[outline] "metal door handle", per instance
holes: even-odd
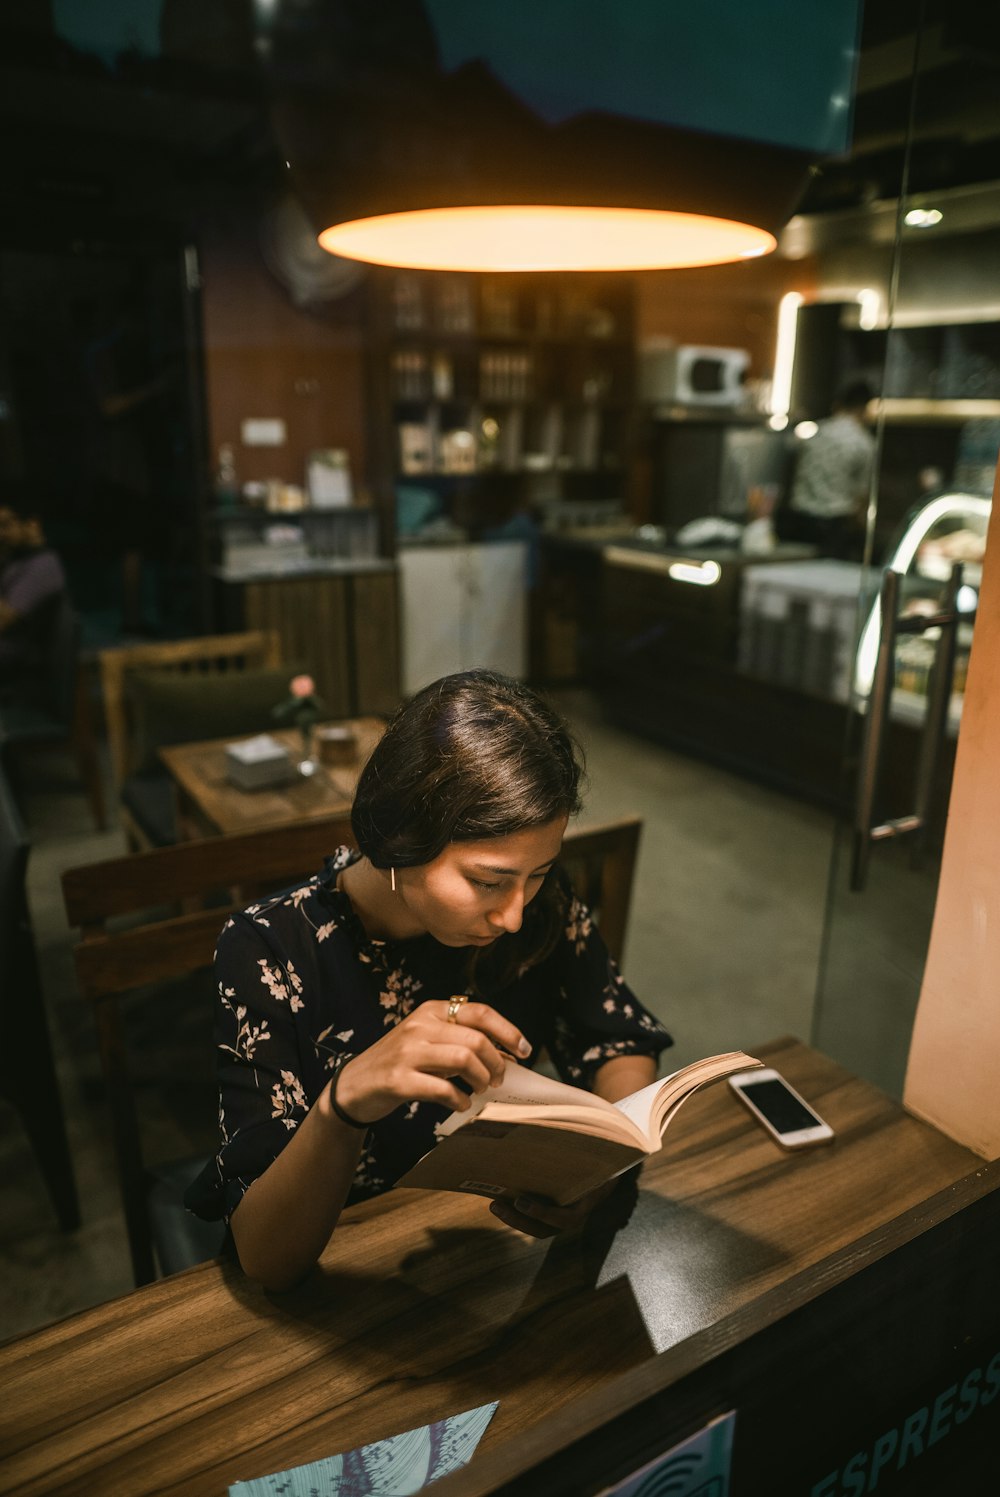
[[[850,885],[852,891],[861,891],[866,883],[871,841],[871,826],[880,762],[884,724],[888,712],[893,680],[896,624],[901,575],[888,568],[884,574],[880,594],[880,635],[865,723],[854,812]]]
[[[928,701],[917,774],[915,816],[919,819],[918,840],[921,847],[926,839],[934,778],[947,731],[949,709],[953,689],[958,627],[960,617],[957,601],[963,578],[963,565],[957,562],[953,566],[944,595],[940,626],[941,635],[928,681]]]
[[[946,730],[953,682],[958,620],[957,596],[962,580],[962,564],[954,564],[945,591],[942,607],[935,614],[898,618],[898,608],[901,574],[886,570],[880,594],[880,641],[866,718],[854,812],[850,888],[857,893],[866,885],[871,843],[914,833],[925,838],[935,771]],[[894,674],[896,640],[898,635],[923,633],[938,627],[941,636],[929,677],[927,704],[917,770],[916,803],[913,813],[872,824],[879,774],[884,727],[889,713]]]

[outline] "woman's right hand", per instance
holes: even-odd
[[[427,1101],[461,1112],[470,1106],[470,1098],[451,1078],[460,1078],[477,1094],[502,1081],[505,1061],[501,1049],[522,1059],[530,1055],[531,1047],[519,1029],[488,1005],[470,1000],[461,1005],[454,1020],[448,1019],[449,1000],[429,1000],[418,1007],[377,1042],[342,1066],[336,1082],[337,1105],[360,1123],[373,1124],[403,1103]]]

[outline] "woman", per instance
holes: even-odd
[[[226,1216],[243,1270],[272,1290],[291,1286],[319,1259],[344,1205],[385,1191],[434,1144],[434,1125],[502,1077],[505,1052],[528,1064],[545,1047],[564,1078],[614,1101],[655,1080],[656,1054],[672,1040],[627,989],[556,862],[568,818],[579,810],[581,769],[573,741],[557,716],[528,687],[486,671],[469,671],[436,681],[397,711],[361,774],[351,814],[359,852],[341,847],[309,884],[254,905],[226,924],[217,949],[222,1148],[188,1195],[190,1209],[211,1220]],[[581,1224],[600,1196],[563,1209],[541,1200],[494,1201],[493,1213],[513,1227],[541,1236]]]

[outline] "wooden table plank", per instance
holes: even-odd
[[[286,784],[246,791],[228,781],[225,751],[234,738],[218,739],[161,748],[160,756],[182,794],[182,812],[193,812],[201,832],[228,834],[285,825],[295,821],[342,815],[349,811],[360,771],[385,728],[380,718],[368,717],[350,720],[356,736],[357,752],[352,762],[344,765],[320,765],[312,777],[299,777]],[[281,730],[270,735],[288,748],[293,757],[301,752],[299,734],[293,730]]]
[[[232,1266],[205,1265],[0,1347],[0,1490],[24,1493],[224,1494],[228,1482],[314,1460],[498,1398],[501,1405],[482,1442],[482,1453],[520,1447],[532,1428],[640,1369],[661,1351],[679,1356],[694,1337],[722,1337],[736,1323],[752,1330],[755,1306],[773,1318],[782,1287],[812,1275],[822,1293],[824,1266],[868,1234],[919,1210],[929,1197],[970,1173],[981,1161],[827,1059],[790,1040],[760,1048],[831,1122],[838,1136],[831,1146],[790,1156],[778,1148],[721,1085],[691,1099],[671,1126],[663,1155],[646,1168],[634,1218],[611,1244],[529,1241],[500,1227],[480,1199],[406,1191],[393,1192],[348,1212],[315,1273],[291,1294],[270,1297],[247,1283]]]

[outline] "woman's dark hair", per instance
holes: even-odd
[[[520,682],[486,670],[473,670],[444,677],[423,689],[396,711],[360,776],[352,808],[352,826],[361,852],[378,868],[417,866],[434,860],[449,843],[505,836],[579,812],[583,755],[560,717],[535,693]]]
[[[352,810],[352,825],[359,848],[375,867],[410,867],[432,862],[450,843],[506,836],[580,811],[583,755],[562,720],[537,694],[516,680],[485,670],[472,670],[443,678],[423,689],[396,711],[360,775]],[[569,904],[568,889],[553,869],[527,908],[520,931],[471,956],[467,978],[472,991],[485,997],[496,993],[552,951]]]

